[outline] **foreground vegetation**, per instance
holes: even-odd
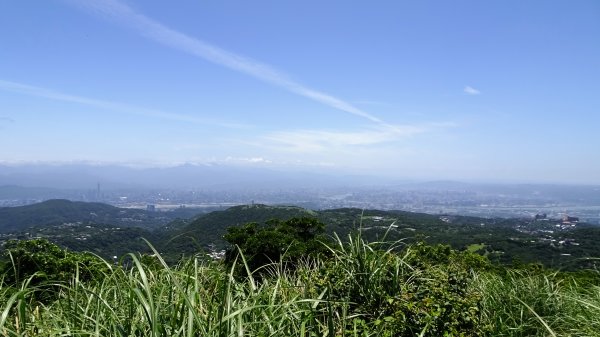
[[[447,246],[429,246],[421,243],[405,245],[401,242],[366,242],[358,232],[343,240],[336,238],[322,243],[323,251],[317,256],[300,255],[290,260],[283,251],[279,260],[251,269],[249,262],[255,256],[228,253],[229,263],[210,261],[200,256],[187,259],[170,267],[155,250],[155,256],[128,255],[115,264],[87,254],[68,252],[41,240],[15,243],[9,247],[0,296],[0,336],[360,336],[600,336],[600,276],[594,271],[571,273],[548,270],[532,265],[511,268],[492,265],[486,258],[472,253],[456,251]],[[276,224],[265,233],[289,224],[285,222]],[[233,234],[246,234],[251,226]]]

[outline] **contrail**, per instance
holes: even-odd
[[[236,129],[248,127],[244,125],[231,123],[227,123],[209,120],[204,119],[182,114],[171,113],[157,110],[134,106],[123,103],[108,101],[73,95],[63,93],[49,89],[0,79],[0,89],[7,91],[15,92],[32,96],[45,98],[58,101],[81,104],[130,114],[141,115],[148,117],[153,117],[177,121],[219,126],[229,128],[236,128]]]
[[[393,129],[393,126],[343,100],[322,92],[312,89],[292,80],[282,73],[265,64],[246,58],[200,40],[170,28],[142,14],[136,12],[128,6],[115,0],[68,0],[70,2],[99,14],[115,21],[122,25],[133,29],[145,37],[167,46],[196,56],[236,71],[244,73],[261,80],[286,89],[291,92],[310,99],[341,111],[365,118],[382,126]]]

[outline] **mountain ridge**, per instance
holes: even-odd
[[[117,226],[138,227],[149,229],[157,228],[166,224],[175,219],[167,212],[151,212],[139,209],[122,208],[98,202],[90,202],[72,201],[64,199],[52,199],[30,205],[0,208],[0,233],[5,233],[25,230],[30,227],[35,226],[54,225],[66,222],[103,223]]]

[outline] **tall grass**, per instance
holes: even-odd
[[[600,285],[583,286],[556,273],[509,270],[502,272],[473,269],[461,262],[460,254],[452,252],[442,262],[426,263],[420,247],[412,246],[397,250],[399,243],[367,243],[358,235],[345,240],[338,239],[329,248],[331,256],[326,259],[300,261],[294,272],[277,262],[263,268],[260,279],[255,279],[253,270],[244,279],[234,275],[237,266],[227,267],[221,263],[192,258],[170,267],[157,254],[156,261],[150,263],[136,255],[129,255],[130,267],[109,266],[97,281],[81,281],[76,271],[70,282],[52,286],[56,299],[47,303],[36,301],[36,293],[45,289],[31,286],[25,281],[18,288],[8,287],[0,288],[0,336],[291,336],[525,336],[600,336]],[[242,256],[236,263],[247,267]]]
[[[587,284],[583,286],[572,279],[563,277],[556,272],[544,272],[524,270],[508,270],[506,274],[490,273],[479,273],[474,282],[484,296],[483,302],[485,321],[492,329],[494,336],[600,336],[600,285]]]
[[[131,255],[132,268],[111,267],[100,282],[82,282],[75,276],[71,282],[54,288],[60,292],[56,300],[45,306],[28,299],[36,289],[27,287],[11,294],[8,288],[3,288],[0,296],[3,309],[0,318],[0,335],[7,336],[182,336],[249,336],[332,335],[331,326],[339,326],[339,317],[329,316],[331,324],[327,324],[327,306],[321,296],[305,285],[306,281],[315,277],[316,265],[307,262],[300,265],[296,273],[285,272],[275,264],[269,267],[270,276],[259,283],[252,280],[252,276],[240,281],[222,264],[191,259],[173,267],[162,264],[143,264],[136,255]]]

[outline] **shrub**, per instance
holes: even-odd
[[[293,270],[300,259],[310,256],[315,256],[326,251],[320,241],[324,240],[324,224],[314,218],[303,217],[301,218],[292,218],[286,221],[274,219],[261,226],[256,223],[248,223],[242,226],[228,228],[224,237],[232,246],[226,253],[225,261],[229,266],[240,257],[240,251],[250,272],[258,271],[259,274],[263,272],[261,268],[281,260],[284,264],[286,269]],[[238,274],[243,275],[245,269],[238,268]]]
[[[386,250],[379,249],[382,243],[367,243],[361,240],[360,235],[344,243],[338,239],[337,247],[331,248],[334,258],[329,260],[322,271],[319,285],[329,291],[329,299],[335,302],[349,303],[349,311],[361,317],[361,326],[382,336],[414,335],[431,336],[478,336],[486,333],[480,325],[481,307],[481,295],[471,285],[471,268],[465,263],[462,254],[454,251],[445,246],[425,246],[421,244],[407,247],[398,253],[393,245]]]
[[[68,283],[76,278],[82,281],[89,281],[102,275],[109,267],[102,259],[89,253],[79,253],[66,250],[44,239],[36,239],[32,240],[11,240],[6,243],[3,255],[6,261],[3,266],[2,271],[4,285],[18,288],[25,281],[30,286],[38,289],[38,297],[48,297],[51,292],[49,288],[55,289],[56,285]],[[42,290],[45,295],[40,295]]]

